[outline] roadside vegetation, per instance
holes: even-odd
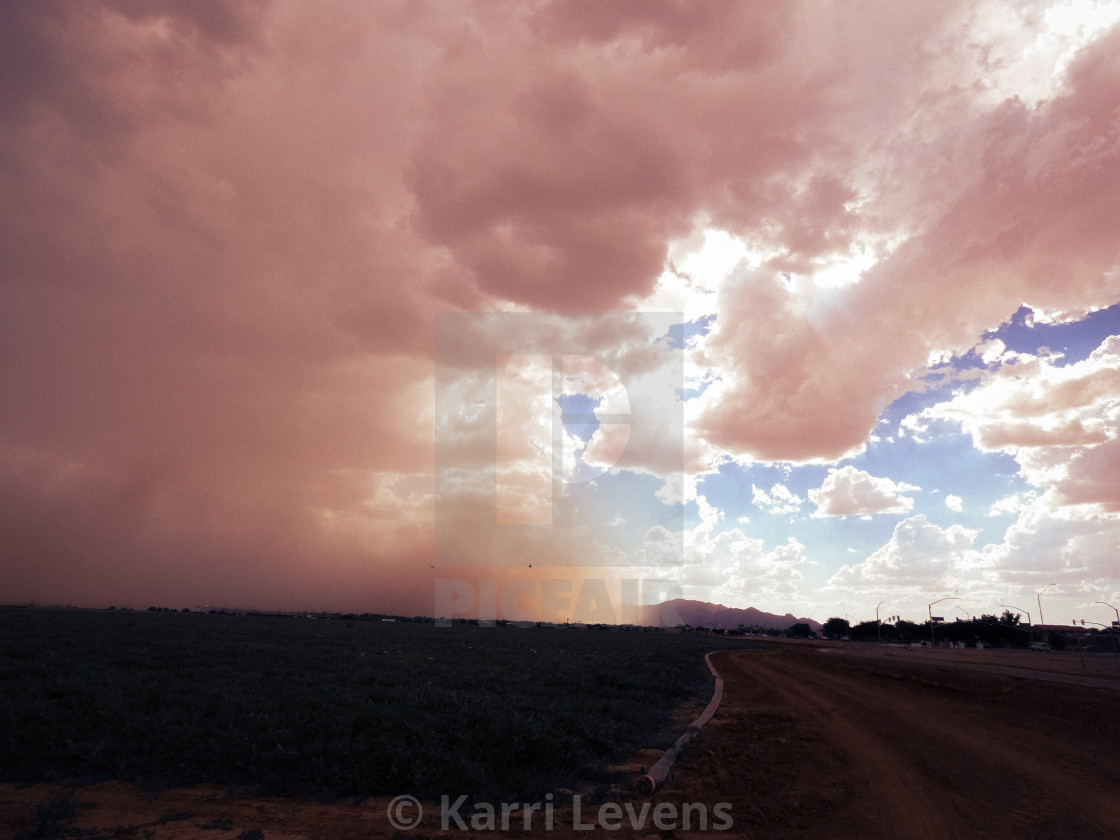
[[[120,778],[152,789],[196,783],[220,783],[255,793],[309,795],[330,798],[408,793],[419,796],[466,793],[478,797],[539,797],[544,791],[596,782],[605,763],[622,760],[632,748],[667,747],[673,738],[673,712],[684,703],[708,697],[713,682],[702,655],[712,649],[748,646],[749,642],[698,635],[587,628],[436,626],[429,622],[362,620],[354,616],[323,620],[283,616],[1,608],[0,627],[0,781],[78,783]]]
[[[830,618],[822,625],[822,635],[829,639],[848,639],[856,641],[881,641],[885,643],[919,644],[934,641],[938,644],[948,642],[973,647],[979,644],[994,648],[1028,648],[1034,643],[1044,642],[1057,651],[1064,649],[1067,641],[1065,634],[1033,627],[1021,622],[1021,616],[1006,609],[1001,616],[985,615],[967,620],[957,619],[949,622],[919,623],[899,619],[895,623],[866,621],[853,625],[843,618]],[[1111,650],[1114,643],[1112,635],[1091,630],[1088,635],[1099,637],[1106,650]]]

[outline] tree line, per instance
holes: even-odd
[[[919,623],[901,619],[892,624],[870,620],[851,625],[845,618],[832,617],[821,626],[824,638],[891,643],[930,643],[932,639],[937,645],[946,642],[961,643],[971,647],[979,643],[989,647],[1026,647],[1035,641],[1048,641],[1055,650],[1065,647],[1065,638],[1061,633],[1037,631],[1030,626],[1021,623],[1019,614],[1006,610],[1001,616],[987,615],[949,622],[933,622],[927,621]],[[808,637],[813,634],[807,624],[791,626],[790,635]]]

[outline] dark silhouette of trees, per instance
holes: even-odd
[[[912,643],[924,641],[929,639],[929,631],[928,622],[920,624],[910,621],[899,619],[894,626],[894,636],[900,641],[906,643]]]
[[[877,641],[879,637],[879,626],[875,620],[861,622],[851,627],[849,633],[850,637],[854,640],[863,641]]]

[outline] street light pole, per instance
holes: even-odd
[[[955,596],[948,596],[938,600],[929,604],[927,608],[929,615],[930,624],[931,642],[932,647],[936,645],[933,628],[932,606],[947,600],[959,600],[959,597]]]
[[[1096,622],[1082,620],[1082,626],[1086,623],[1093,624],[1097,626],[1104,627],[1108,632],[1109,637],[1113,643],[1114,651],[1116,658],[1117,669],[1120,670],[1120,645],[1117,637],[1113,632],[1115,628]],[[1105,603],[1103,602],[1094,602],[1097,603]],[[1105,605],[1112,606],[1107,604]]]
[[[1012,605],[1001,603],[1001,606],[1007,607],[1018,610],[1027,615],[1028,625],[1031,629],[1028,633],[1028,639],[1033,639],[1033,625],[1032,625],[1030,613],[1022,608]]]
[[[880,602],[876,607],[876,616],[877,632],[878,644],[881,645],[881,626],[879,618],[879,608],[886,602]]]
[[[1120,608],[1118,608],[1109,603],[1097,601],[1093,603],[1095,603],[1104,605],[1114,609],[1116,613],[1117,617],[1116,626],[1120,627]]]
[[[1055,583],[1050,583],[1041,591],[1037,595],[1040,618],[1040,627],[1043,627],[1042,634],[1043,632],[1043,640],[1045,640],[1044,619],[1041,604],[1041,595],[1045,593],[1047,589],[1055,585]]]
[[[1014,605],[1004,604],[1000,606],[1009,607],[1013,609],[1019,610],[1027,615],[1028,621],[1028,625],[1032,624],[1031,623],[1031,617],[1029,612],[1020,607]]]

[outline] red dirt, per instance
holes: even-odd
[[[777,653],[723,652],[712,657],[725,682],[723,705],[674,770],[667,785],[647,801],[626,790],[615,793],[623,827],[606,833],[622,837],[673,837],[728,836],[777,840],[797,838],[941,838],[982,837],[1045,838],[1120,837],[1120,692],[947,667],[898,650],[842,648],[790,644]],[[555,807],[552,831],[545,831],[543,813],[534,813],[534,831],[523,831],[521,814],[511,816],[509,831],[440,831],[438,803],[427,803],[423,823],[406,831],[392,828],[386,815],[387,799],[333,805],[292,799],[236,799],[219,788],[174,789],[151,799],[132,786],[111,783],[72,790],[78,815],[57,825],[55,835],[37,833],[36,807],[52,792],[45,786],[0,785],[0,836],[231,840],[240,837],[386,840],[390,838],[500,835],[586,837],[588,831],[573,829],[573,811]],[[630,828],[623,807],[628,804],[638,817],[645,802],[663,806],[661,829],[647,812],[641,828]],[[704,806],[708,831],[699,831],[697,810],[687,831],[680,820],[686,803]],[[1020,665],[1061,671],[1059,660],[1023,655]],[[584,803],[579,818],[593,824],[600,803]],[[713,831],[723,813],[734,821],[729,832]],[[643,764],[656,757],[647,753],[635,756]],[[471,810],[461,809],[469,826]]]

